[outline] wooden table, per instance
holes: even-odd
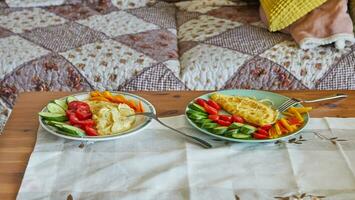
[[[38,122],[37,112],[47,104],[50,100],[71,94],[64,92],[32,92],[28,93],[23,93],[19,95],[16,105],[6,126],[3,135],[0,136],[0,200],[15,199],[30,155],[33,149],[35,143],[37,130],[39,125]],[[311,117],[355,117],[355,91],[277,91],[287,96],[301,98],[316,98],[337,93],[344,93],[349,95],[348,99],[337,101],[324,102],[310,105],[315,109],[311,113]],[[183,114],[186,104],[194,98],[205,93],[200,91],[189,92],[186,91],[182,92],[133,92],[152,102],[156,107],[158,115],[162,117]]]

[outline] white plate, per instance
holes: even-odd
[[[131,129],[125,131],[118,134],[116,134],[105,136],[91,136],[77,137],[66,135],[64,132],[60,131],[54,127],[50,126],[45,123],[44,122],[41,117],[39,117],[39,121],[41,126],[47,131],[52,134],[57,136],[60,137],[73,140],[84,141],[102,141],[118,139],[124,137],[130,136],[137,133],[145,128],[150,122],[151,124],[152,119],[142,116],[136,116],[136,120]],[[141,101],[145,112],[152,112],[156,114],[156,111],[154,107],[150,102],[143,98],[129,93],[121,92],[110,92],[114,95],[118,95],[119,94],[123,95],[129,100]],[[79,101],[85,100],[89,98],[89,92],[84,92],[86,93],[80,93],[72,95],[69,95],[76,97]],[[46,107],[42,109],[42,112],[47,112],[47,108]],[[60,99],[65,99],[68,97],[64,97]]]

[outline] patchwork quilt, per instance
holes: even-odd
[[[310,50],[301,50],[289,35],[281,33],[270,33],[259,20],[258,5],[241,2],[233,5],[198,7],[192,9],[184,10],[174,4],[161,1],[139,0],[50,0],[0,0],[0,124],[0,128],[4,126],[19,93],[25,91],[86,91],[95,89],[100,90],[122,90],[126,91],[141,90],[212,90],[238,88],[271,90],[288,89],[355,89],[355,46],[339,51],[332,46],[325,46]]]

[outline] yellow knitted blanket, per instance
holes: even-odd
[[[328,0],[261,0],[260,2],[269,23],[269,31],[277,31],[282,30],[310,12],[314,9],[318,7]]]

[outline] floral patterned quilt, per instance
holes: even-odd
[[[290,36],[282,33],[271,33],[265,29],[258,16],[258,6],[241,3],[231,6],[209,7],[186,11],[178,9],[174,4],[165,2],[149,3],[149,0],[132,0],[128,5],[119,0],[52,0],[50,4],[42,4],[47,0],[0,0],[0,124],[5,124],[18,94],[24,91],[86,91],[95,89],[102,90],[212,90],[238,88],[271,90],[284,89],[355,89],[355,59],[354,46],[339,51],[331,46],[327,46],[305,51],[300,49]]]

